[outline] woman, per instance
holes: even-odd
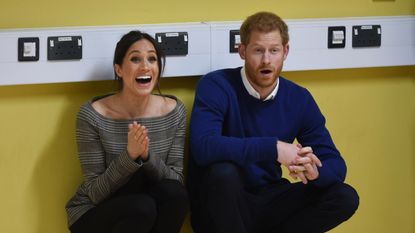
[[[184,104],[175,97],[152,94],[153,90],[159,84],[160,76],[163,70],[165,58],[152,37],[139,31],[131,31],[123,36],[117,44],[114,57],[114,73],[120,85],[119,92],[93,98],[81,107],[77,117],[77,140],[79,156],[84,177],[84,181],[73,198],[66,205],[69,227],[72,233],[109,232],[113,233],[170,232],[179,232],[188,208],[187,194],[183,185],[183,158],[186,118]]]

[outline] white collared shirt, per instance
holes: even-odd
[[[241,75],[243,83],[246,89],[250,95],[257,99],[260,99],[260,95],[254,88],[250,83],[248,80],[247,75],[245,71],[245,66],[243,66],[240,72],[241,72]],[[273,91],[264,99],[262,100],[265,101],[273,99],[274,99],[277,93],[279,85],[279,79],[277,79],[277,84]]]

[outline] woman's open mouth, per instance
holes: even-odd
[[[142,84],[146,84],[151,82],[152,78],[151,76],[147,75],[145,76],[140,76],[135,78],[137,79],[135,79],[137,83]]]

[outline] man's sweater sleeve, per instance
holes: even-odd
[[[241,165],[249,164],[256,161],[264,161],[275,162],[277,155],[276,143],[277,137],[255,137],[247,138],[239,137],[223,136],[223,126],[231,121],[237,121],[240,119],[230,119],[228,114],[232,111],[233,104],[237,104],[236,99],[228,93],[230,87],[223,83],[219,82],[213,77],[208,78],[204,77],[200,81],[197,88],[190,125],[190,144],[191,154],[195,162],[200,166],[205,166],[215,162],[227,161],[234,162]]]
[[[311,183],[315,185],[320,186],[327,186],[331,184],[344,181],[347,168],[344,160],[337,149],[325,125],[326,121],[317,104],[309,92],[306,91],[307,100],[305,103],[304,111],[302,115],[302,125],[301,130],[297,138],[300,144],[304,146],[311,146],[315,155],[321,160],[323,166],[319,168],[319,178]]]

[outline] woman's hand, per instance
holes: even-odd
[[[128,140],[127,147],[127,151],[129,156],[134,160],[135,160],[139,157],[144,160],[147,160],[148,156],[149,146],[149,140],[145,126],[139,124],[135,121],[131,124],[129,124]]]

